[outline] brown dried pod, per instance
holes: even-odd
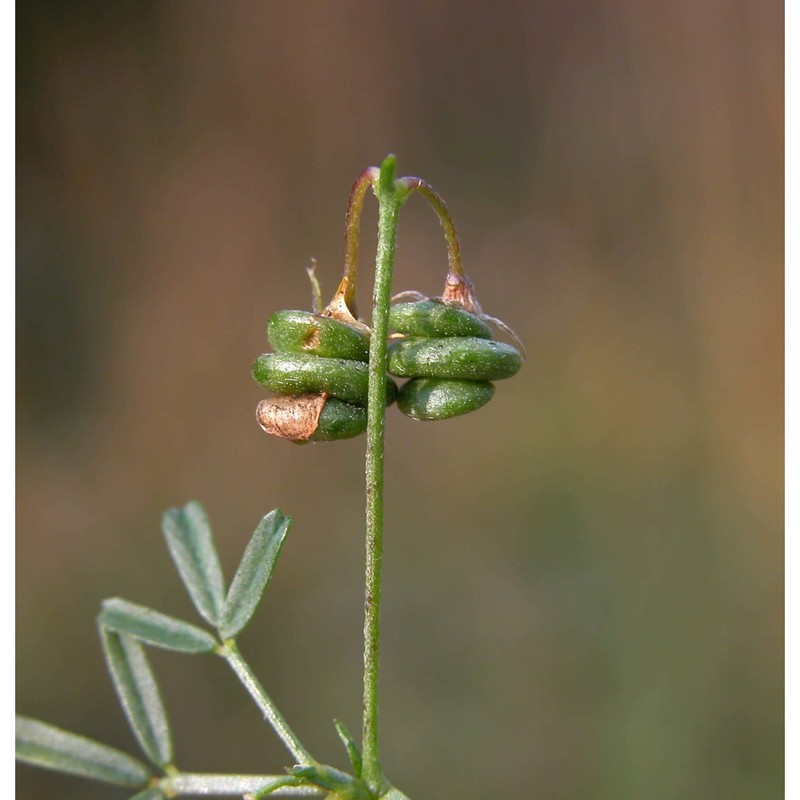
[[[366,409],[330,397],[324,393],[309,393],[311,394],[283,395],[263,400],[257,405],[256,418],[261,428],[267,433],[298,443],[313,441],[330,441],[355,437],[366,430]]]

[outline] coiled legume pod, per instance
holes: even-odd
[[[406,415],[417,420],[438,420],[450,418],[476,410],[489,402],[494,393],[494,385],[487,381],[466,381],[431,378],[414,378],[403,385],[400,390],[397,401],[398,408]]]
[[[260,355],[253,365],[253,376],[259,384],[279,395],[259,402],[256,414],[260,426],[268,433],[300,443],[311,441],[328,441],[349,438],[363,433],[366,428],[366,408],[368,396],[369,329],[355,321],[302,311],[288,310],[274,313],[267,325],[268,338],[275,352]],[[391,378],[387,378],[386,399],[387,405],[395,401],[398,387]]]
[[[395,341],[390,344],[388,360],[390,373],[399,377],[425,377],[480,381],[492,381],[511,377],[521,368],[521,356],[515,348],[505,343],[473,337],[426,338],[414,337]]]
[[[485,405],[494,395],[493,381],[511,377],[519,370],[522,360],[520,353],[512,346],[493,340],[491,330],[482,317],[470,283],[462,279],[459,283],[468,294],[451,294],[450,300],[429,298],[414,302],[398,303],[390,309],[389,328],[405,336],[390,341],[388,353],[388,371],[396,376],[412,378],[399,390],[398,407],[403,413],[417,420],[440,420],[471,412]],[[493,321],[505,330],[503,323]]]

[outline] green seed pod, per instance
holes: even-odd
[[[273,314],[268,323],[268,339],[275,352],[316,355],[322,357],[347,359],[367,362],[369,354],[369,335],[365,331],[359,330],[335,319],[304,311],[284,310]]]
[[[389,328],[397,332],[412,336],[439,338],[440,337],[477,337],[487,339],[492,339],[492,331],[479,317],[453,305],[449,305],[437,299],[429,299],[418,302],[400,303],[390,307],[389,318]]]
[[[256,417],[259,424],[265,432],[299,443],[319,441],[330,441],[355,437],[365,431],[367,422],[366,409],[320,394],[301,394],[299,395],[284,395],[260,401],[256,411]]]
[[[398,340],[390,344],[388,361],[390,373],[399,377],[427,377],[479,381],[491,381],[512,377],[521,367],[521,356],[515,348],[507,344],[474,337],[450,337],[437,339],[410,338]]]
[[[346,403],[332,397],[326,402],[319,419],[319,423],[315,432],[311,437],[310,441],[330,441],[351,438],[359,435],[365,431],[367,426],[367,413],[365,408]]]
[[[368,366],[358,361],[305,355],[263,354],[255,361],[252,372],[254,379],[263,387],[280,394],[323,393],[352,404],[363,406],[367,405],[368,385]],[[387,379],[387,405],[395,400],[398,386],[391,379]]]
[[[401,387],[397,401],[399,410],[411,418],[422,421],[447,419],[474,411],[488,403],[494,393],[494,385],[487,381],[468,381],[431,378],[414,378]]]

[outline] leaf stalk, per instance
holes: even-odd
[[[265,690],[257,678],[249,665],[242,656],[234,640],[227,640],[223,647],[219,648],[218,653],[227,661],[266,719],[271,725],[283,743],[299,764],[316,764],[315,760],[298,738]]]

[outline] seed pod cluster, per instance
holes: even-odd
[[[522,360],[520,353],[510,345],[493,340],[491,330],[481,318],[458,306],[438,299],[427,299],[421,301],[395,304],[390,310],[389,323],[391,329],[402,336],[390,342],[388,357],[389,371],[392,375],[412,379],[403,385],[397,399],[398,407],[403,413],[417,420],[440,420],[471,412],[485,405],[494,395],[493,381],[511,377],[519,370]]]
[[[268,339],[275,352],[263,354],[256,359],[252,372],[255,381],[278,396],[259,402],[256,415],[259,423],[266,432],[297,442],[338,440],[357,436],[367,428],[366,411],[368,388],[369,333],[365,326],[357,326],[326,316],[303,311],[279,311],[272,315],[268,324]],[[398,389],[393,380],[387,379],[387,404],[394,401]]]

